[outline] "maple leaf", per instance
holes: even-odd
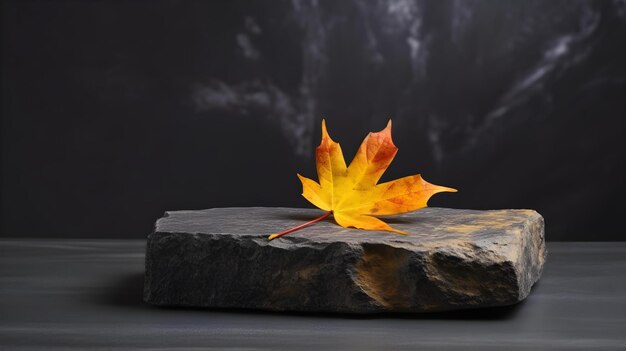
[[[456,189],[435,185],[427,182],[418,174],[383,183],[377,184],[399,150],[393,143],[391,133],[392,124],[390,119],[383,131],[369,133],[363,141],[350,165],[346,165],[340,145],[331,139],[327,130],[325,120],[322,120],[322,138],[320,144],[316,149],[316,161],[319,183],[313,180],[298,174],[303,186],[303,196],[314,205],[327,212],[322,216],[311,221],[268,237],[271,240],[319,221],[333,214],[335,220],[340,226],[369,230],[380,230],[404,234],[408,233],[393,228],[373,215],[391,215],[413,211],[427,206],[428,199],[433,195],[440,192],[456,192]]]

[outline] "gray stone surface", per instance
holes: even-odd
[[[190,306],[257,309],[280,311],[303,311],[357,313],[398,312],[428,312],[515,304],[528,296],[532,286],[540,277],[546,256],[543,217],[533,210],[502,210],[486,211],[431,208],[386,218],[392,226],[410,233],[406,235],[341,228],[330,218],[315,225],[271,241],[266,240],[268,235],[302,223],[323,214],[320,210],[281,208],[220,208],[200,211],[172,211],[157,221],[154,232],[149,235],[146,256],[144,300],[150,304],[166,306]]]

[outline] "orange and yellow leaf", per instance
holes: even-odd
[[[316,161],[319,183],[313,180],[298,174],[303,186],[302,195],[314,205],[323,210],[332,212],[337,223],[342,226],[368,230],[379,230],[405,234],[404,232],[393,228],[373,215],[391,215],[413,211],[427,206],[427,202],[432,195],[441,192],[456,192],[456,189],[435,185],[426,181],[418,174],[379,184],[378,182],[393,160],[399,148],[394,145],[391,134],[392,126],[391,119],[382,131],[369,133],[363,141],[350,165],[346,165],[340,145],[332,139],[328,133],[325,120],[322,120],[322,138],[320,144],[316,149]],[[273,234],[270,239],[280,236],[287,233]]]

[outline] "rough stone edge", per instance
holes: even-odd
[[[547,257],[547,249],[545,243],[545,221],[542,215],[533,210],[528,210],[533,212],[533,218],[529,218],[521,234],[522,242],[518,256],[518,261],[514,263],[519,276],[519,297],[518,302],[522,301],[529,295],[532,288],[536,282],[540,279]],[[527,269],[522,269],[524,267]]]

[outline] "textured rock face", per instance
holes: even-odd
[[[200,211],[173,211],[157,221],[154,233],[149,235],[146,257],[145,302],[158,305],[246,308],[282,311],[311,311],[357,313],[392,312],[427,312],[514,304],[527,297],[533,284],[539,279],[546,256],[543,217],[533,210],[503,210],[485,211],[430,208],[385,219],[394,226],[411,234],[406,235],[341,228],[331,219],[272,241],[266,239],[267,235],[300,224],[322,214],[317,210],[281,208],[219,208]]]

